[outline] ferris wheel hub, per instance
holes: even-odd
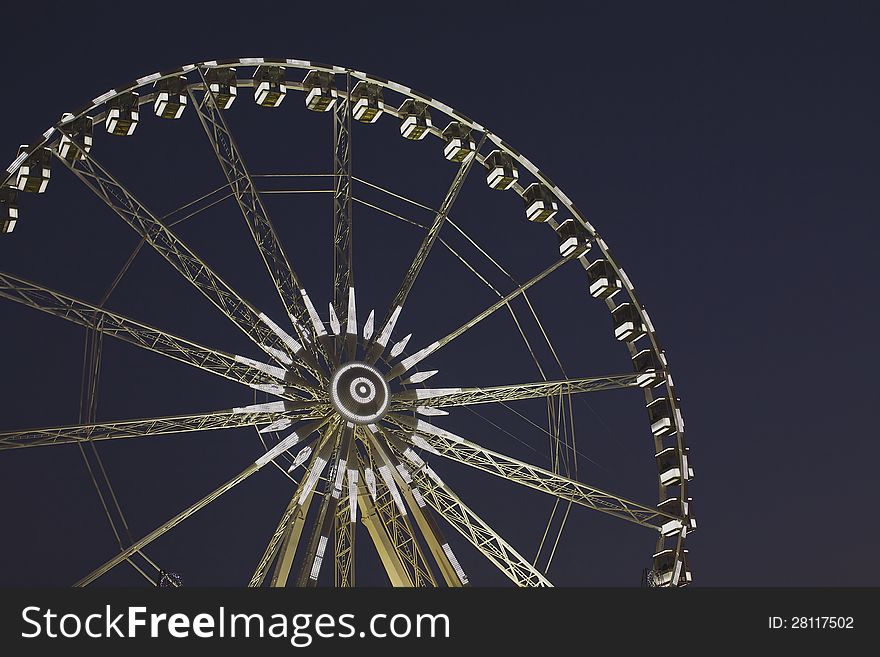
[[[390,399],[390,392],[388,384],[382,374],[374,367],[366,363],[354,361],[342,365],[332,376],[329,387],[330,399],[335,410],[347,421],[361,425],[373,423],[380,419],[387,411]]]

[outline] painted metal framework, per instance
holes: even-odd
[[[152,542],[270,463],[295,480],[294,491],[248,584],[252,586],[317,585],[325,562],[333,560],[331,581],[341,587],[355,586],[357,520],[363,525],[391,584],[398,586],[467,586],[470,582],[440,526],[444,522],[517,586],[551,586],[546,572],[525,558],[457,495],[434,468],[446,458],[548,495],[646,527],[657,532],[656,553],[669,544],[673,555],[670,577],[657,574],[652,580],[675,586],[690,580],[683,540],[694,526],[687,484],[689,468],[680,407],[653,325],[624,270],[617,265],[606,243],[566,196],[537,167],[492,132],[447,105],[404,86],[354,70],[302,61],[255,58],[201,63],[147,76],[95,98],[90,105],[60,120],[11,164],[2,185],[11,185],[27,159],[44,147],[135,231],[142,240],[100,304],[90,303],[10,274],[0,273],[0,296],[85,327],[90,335],[80,422],[76,425],[0,432],[0,451],[76,443],[97,456],[96,442],[256,426],[266,451],[224,484],[138,540],[133,539],[105,472],[106,496],[93,476],[119,544],[119,552],[76,583],[84,587],[125,561],[154,584],[164,572],[143,552]],[[194,71],[184,90],[227,180],[220,189],[235,200],[289,317],[271,319],[239,295],[158,217],[100,163],[70,127],[88,115],[96,125],[106,118],[111,103],[123,94]],[[476,135],[473,152],[465,156],[425,232],[424,237],[381,323],[374,326],[374,312],[359,326],[355,310],[352,209],[355,196],[352,162],[352,88],[359,82],[444,115]],[[313,190],[333,194],[333,266],[329,324],[325,324],[291,264],[265,206],[255,176],[248,169],[208,76],[214,71],[267,66],[308,73],[303,82],[285,82],[286,90],[328,93],[309,76],[318,72],[333,81],[333,189]],[[642,386],[646,403],[665,396],[670,407],[671,430],[655,436],[656,451],[671,443],[677,447],[679,485],[659,484],[660,501],[678,500],[677,509],[640,503],[600,489],[562,472],[558,457],[549,469],[516,459],[445,430],[435,423],[452,408],[543,399],[557,421],[573,395]],[[526,292],[574,260],[587,269],[591,247],[605,260],[646,330],[626,346],[631,356],[648,348],[656,368],[656,385],[644,387],[641,372],[548,381],[511,304],[522,296],[540,326]],[[575,248],[523,283],[518,283],[452,220],[451,211],[474,165],[488,166],[486,147],[500,151],[547,191],[575,220],[585,237]],[[223,411],[131,420],[96,421],[95,390],[102,338],[106,335],[239,383],[265,399]],[[144,244],[153,249],[250,339],[260,357],[230,354],[165,332],[104,308],[104,303]],[[543,377],[541,381],[479,387],[424,387],[437,370],[419,372],[416,365],[436,358],[445,346],[502,308],[511,314]],[[409,337],[392,341],[401,312],[435,244],[450,250],[499,298],[450,333],[409,354],[405,351]],[[343,408],[333,375],[341,366],[361,361],[380,370],[392,393],[387,411],[357,422],[359,408]],[[507,293],[497,289],[440,235],[450,223],[509,277],[513,286]],[[367,402],[382,391],[362,376],[347,394]],[[379,95],[375,107],[385,114],[406,119],[405,113]],[[528,187],[516,178],[508,188],[523,197]],[[254,86],[254,80],[233,77],[236,90]],[[157,100],[149,90],[137,99],[141,105]],[[59,145],[72,144],[78,156],[65,156]],[[444,139],[440,128],[429,124],[426,133]],[[577,451],[565,439],[576,470]],[[109,510],[115,503],[121,531]],[[560,227],[552,217],[545,223],[555,231]],[[549,350],[556,352],[541,325]],[[619,302],[606,298],[609,311]]]

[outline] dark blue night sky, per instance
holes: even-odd
[[[443,7],[332,11],[333,4],[288,10],[278,3],[242,11],[202,5],[167,10],[141,3],[123,17],[107,11],[4,9],[0,53],[5,69],[0,118],[0,160],[7,161],[60,117],[117,84],[189,62],[250,56],[298,58],[347,66],[401,82],[445,102],[485,125],[531,159],[567,193],[608,242],[651,314],[681,398],[696,477],[691,488],[700,529],[688,540],[695,586],[878,585],[877,466],[880,457],[874,413],[876,308],[880,131],[878,16],[866,3],[833,3],[821,8],[798,3],[672,4],[509,5],[501,12]],[[116,545],[75,446],[0,452],[0,493],[3,497],[0,586],[69,585],[114,554]],[[59,165],[45,196],[24,198],[17,232],[0,240],[0,269],[84,298],[97,301],[138,241],[134,233]],[[134,535],[141,536],[243,468],[262,451],[252,428],[121,442],[100,447]],[[268,468],[155,544],[148,554],[195,585],[244,585],[291,493],[289,482]],[[0,304],[3,363],[0,429],[76,423],[84,331],[3,299]],[[169,212],[224,182],[193,112],[176,122],[159,120],[146,105],[136,134],[125,141],[96,129],[94,155],[159,213]],[[252,401],[251,391],[106,338],[97,417],[116,419],[218,410]],[[582,479],[646,503],[657,503],[653,443],[637,391],[590,394],[575,406]],[[108,304],[114,310],[226,351],[259,357],[245,338],[147,248]],[[331,117],[308,112],[295,92],[278,110],[258,109],[245,89],[228,117],[251,169],[261,173],[329,171]],[[614,339],[606,307],[589,296],[583,271],[571,269],[539,285],[533,298],[571,376],[627,372],[629,355]],[[574,507],[548,575],[559,584],[637,586],[654,548],[650,531]],[[526,222],[519,198],[487,190],[479,175],[468,180],[452,215],[521,281],[546,267],[558,256],[552,230]],[[356,128],[353,143],[354,173],[436,207],[455,173],[435,139],[413,144],[400,139],[393,117]],[[424,271],[395,336],[413,332],[410,353],[451,330],[495,300],[447,251],[436,251]],[[246,297],[279,316],[280,306],[236,207],[228,201],[181,225],[180,235]],[[372,307],[382,316],[422,237],[419,231],[355,205],[355,267],[360,322]],[[448,359],[437,362],[437,385],[493,385],[539,378],[507,314],[500,313],[450,347]],[[268,195],[266,204],[319,310],[325,315],[330,291],[330,196]],[[552,500],[451,465],[445,472],[465,500],[529,558],[535,555]],[[484,419],[459,409],[442,425],[500,451],[544,465],[546,436],[502,409],[480,409]],[[506,584],[448,528],[447,533],[475,584]],[[144,582],[122,566],[100,581],[114,586]],[[376,557],[365,555],[359,579],[380,585]],[[432,216],[392,200],[389,207],[426,223]],[[511,284],[483,259],[481,269],[500,287]],[[545,424],[542,405],[525,405],[522,412]]]

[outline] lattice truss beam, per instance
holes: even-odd
[[[158,253],[164,258],[191,284],[210,301],[256,345],[274,359],[296,371],[300,368],[293,360],[303,350],[300,344],[286,340],[274,330],[271,322],[265,322],[266,317],[240,296],[168,227],[107,170],[89,154],[84,154],[83,158],[71,162],[60,156],[56,158],[127,223]]]
[[[199,68],[205,90],[201,98],[197,98],[193,90],[189,89],[190,98],[238,205],[281,300],[300,338],[300,342],[305,344],[310,338],[306,328],[310,319],[305,300],[306,292],[288,258],[234,137],[209,85],[204,79],[204,72]],[[323,375],[307,350],[301,356],[307,359],[308,371],[320,380]]]

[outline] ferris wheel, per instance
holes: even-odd
[[[75,582],[85,587],[121,564],[129,564],[154,585],[179,586],[184,580],[149,557],[152,543],[262,469],[274,470],[289,480],[289,495],[276,501],[280,517],[262,555],[254,555],[250,586],[356,585],[355,555],[372,549],[393,586],[463,586],[481,584],[480,572],[466,572],[447,534],[486,557],[481,562],[520,586],[551,586],[548,572],[492,527],[492,499],[482,499],[478,515],[466,492],[451,484],[444,471],[451,461],[553,501],[556,541],[562,530],[556,510],[578,506],[644,527],[651,586],[684,586],[692,580],[685,537],[696,528],[688,485],[693,476],[679,401],[655,329],[629,278],[595,228],[539,168],[486,127],[445,104],[400,84],[353,69],[291,59],[246,58],[198,63],[149,75],[95,97],[85,108],[64,115],[34,143],[21,147],[0,188],[0,231],[4,240],[27,240],[29,227],[39,222],[39,203],[28,201],[19,216],[19,203],[25,195],[45,193],[57,170],[71,174],[136,233],[140,243],[100,300],[87,301],[11,273],[0,272],[0,297],[88,329],[80,422],[64,426],[0,431],[2,458],[15,459],[15,450],[81,449],[91,472],[119,542],[118,553]],[[332,255],[329,299],[309,288],[288,245],[282,243],[260,186],[269,175],[250,171],[229,125],[243,91],[269,113],[293,94],[332,124],[332,172],[323,176],[333,205],[326,233]],[[428,219],[414,225],[422,231],[402,281],[385,293],[389,305],[367,312],[358,304],[354,226],[359,186],[368,186],[415,206],[420,203],[371,182],[352,168],[352,139],[378,122],[397,120],[401,138],[423,142],[451,163],[454,174],[438,207],[420,204]],[[144,535],[124,537],[115,523],[122,512],[98,453],[104,442],[252,426],[259,438],[252,461],[224,483]],[[109,337],[241,385],[241,405],[223,410],[131,420],[97,421],[95,395],[104,337]],[[103,139],[96,131],[133,140],[160,125],[139,128],[145,106],[161,119],[185,122],[205,134],[227,183],[216,191],[185,204],[177,214],[159,216],[100,161]],[[577,463],[583,456],[573,441],[572,399],[597,398],[614,389],[633,389],[632,413],[647,414],[642,452],[652,448],[659,503],[639,502],[591,484],[578,474]],[[251,351],[243,354],[207,346],[110,309],[107,302],[140,251],[152,250],[249,340]],[[583,268],[583,285],[573,292],[571,304],[604,306],[612,318],[609,328],[631,366],[623,373],[583,372],[560,360],[529,298],[559,270]],[[265,266],[264,282],[274,286],[284,312],[260,309],[226,282],[220,273],[181,238],[175,226],[217,198],[226,199],[245,222],[255,248]],[[521,222],[537,233],[556,235],[547,256],[535,245],[533,274],[525,280],[512,276],[467,234],[466,210],[455,204],[467,179],[482,178],[493,194],[521,196]],[[413,335],[407,303],[419,295],[420,272],[437,249],[450,251],[475,274],[475,284],[490,291],[495,301],[436,335]],[[505,315],[526,345],[539,373],[529,381],[491,381],[492,372],[477,367],[470,380],[450,380],[443,372],[446,347],[491,317]],[[449,428],[454,414],[497,404],[518,414],[517,402],[544,401],[549,430],[537,426],[551,453],[542,465],[522,460]],[[444,239],[444,229],[463,237],[508,277],[508,288],[499,290]],[[563,375],[543,367],[513,308],[523,301]],[[534,529],[544,545],[553,543],[549,524]]]

